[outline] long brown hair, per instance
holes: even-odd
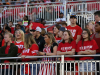
[[[83,31],[86,31],[88,35],[88,40],[91,41],[90,35],[90,31],[87,29],[83,29]],[[82,46],[84,42],[84,38],[82,36]]]
[[[51,45],[56,42],[54,35],[51,33],[49,32],[44,35],[47,35],[50,39],[50,45]]]
[[[72,34],[69,30],[65,30],[64,32],[67,32],[69,36],[68,44],[69,43],[70,43],[74,40]],[[65,40],[63,39],[62,43],[65,43]]]
[[[36,44],[34,37],[31,33],[29,33],[25,35],[24,44],[25,49],[27,49],[31,47],[33,45],[31,44]]]

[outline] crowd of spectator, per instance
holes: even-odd
[[[21,60],[1,60],[2,63],[19,62],[23,62],[42,61],[60,61],[60,59],[52,58],[54,57],[50,58],[36,59],[38,58],[30,59],[24,57],[29,56],[44,56],[63,55],[91,55],[100,54],[100,15],[100,11],[96,11],[94,14],[95,22],[92,21],[86,24],[86,28],[84,29],[83,29],[78,25],[77,24],[77,16],[74,14],[70,15],[70,25],[67,25],[66,20],[66,19],[62,17],[64,16],[63,13],[60,13],[60,17],[57,19],[56,20],[56,24],[53,28],[51,34],[50,32],[45,30],[46,26],[45,25],[45,20],[40,18],[37,18],[35,22],[30,21],[28,18],[28,16],[24,16],[22,21],[20,18],[14,28],[13,26],[13,22],[11,21],[10,20],[8,24],[4,24],[3,28],[0,28],[0,57],[17,57],[15,56],[21,57]],[[39,75],[48,75],[48,73],[55,75],[56,74],[55,65],[52,66],[50,63],[49,66],[46,64],[42,64],[41,67],[42,65],[41,69],[39,64],[38,64],[36,69],[36,64],[33,65],[33,72],[32,71],[32,64],[30,64],[30,75],[33,73],[35,74],[32,75],[40,74]],[[79,68],[80,74],[83,75],[82,73],[84,72],[84,75],[87,75],[87,73],[86,74],[87,68],[89,72],[88,73],[90,75],[92,70],[92,75],[94,75],[95,70],[99,71],[99,66],[100,64],[96,63],[97,70],[95,67],[95,64],[93,63],[89,63],[88,61],[88,65],[85,61],[83,66],[82,63],[80,63]],[[70,75],[70,73],[73,75],[74,75],[74,67],[75,67],[73,62],[70,66],[70,64],[67,64],[67,68],[65,65],[64,67],[64,71],[70,71],[71,69],[71,72],[67,72],[68,75]],[[27,64],[24,66],[24,65],[20,65],[22,66],[17,68],[20,70],[21,67],[21,74],[21,75],[28,74],[28,65]],[[78,61],[79,60],[99,60],[100,58],[98,57],[79,57]],[[2,75],[4,75],[5,70],[6,68],[6,75],[8,75],[8,66],[3,66]],[[69,57],[65,57],[64,60],[67,61],[73,61],[77,59],[75,58]],[[12,75],[12,69],[10,69],[10,75]],[[24,73],[24,67],[25,67],[26,68]],[[58,67],[57,71],[60,72]],[[56,75],[61,74],[59,73]],[[57,66],[60,67],[59,65]],[[19,71],[17,72],[20,73]],[[37,68],[37,72],[36,70]]]

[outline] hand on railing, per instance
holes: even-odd
[[[27,55],[22,55],[21,57],[23,60],[26,56]]]

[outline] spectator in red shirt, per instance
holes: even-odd
[[[6,26],[5,28],[5,32],[7,32],[11,33],[11,31],[10,27]],[[4,46],[6,44],[3,38],[2,42],[2,46]],[[11,42],[14,43],[14,41]]]
[[[14,41],[15,44],[18,48],[18,52],[17,56],[19,56],[22,52],[24,49],[24,32],[20,29],[19,29],[15,31],[15,43]],[[20,75],[20,65],[18,65],[18,75]],[[20,59],[16,61],[18,62],[23,62],[20,60]]]
[[[57,53],[57,55],[74,55],[75,54],[76,46],[76,42],[74,40],[72,35],[70,31],[66,30],[63,35],[63,40],[60,44],[59,42]],[[65,72],[67,68],[67,71],[75,71],[74,70],[74,62],[73,64],[72,62],[70,66],[70,63],[68,63],[67,62],[67,66],[66,68],[66,62],[64,66],[65,66],[64,69]],[[64,60],[66,61],[70,61],[75,60],[75,58],[69,57],[65,57]],[[68,75],[74,75],[74,72],[73,72],[70,74],[70,72],[67,72],[67,74]],[[70,68],[71,67],[71,70]],[[66,72],[65,73],[66,75]]]
[[[82,33],[82,40],[78,42],[76,52],[79,52],[76,54],[81,55],[95,55],[96,53],[97,48],[98,50],[98,46],[96,42],[94,41],[96,40],[91,40],[90,37],[90,33],[88,29],[84,29]],[[83,71],[84,73],[84,75],[87,75],[87,71],[88,71],[88,75],[91,75],[91,72],[92,72],[92,75],[95,75],[94,74],[93,70],[94,72],[96,70],[95,67],[95,63],[87,62],[83,62],[85,63],[80,63],[79,70],[80,70],[80,74],[83,75]],[[95,58],[93,57],[80,57],[80,60],[92,60]],[[88,64],[87,65],[87,63],[88,63]]]
[[[60,39],[61,41],[61,37],[58,36],[59,28],[60,30],[61,26],[57,24],[57,25],[54,26],[53,32],[55,36],[56,41],[57,43]]]
[[[14,35],[14,27],[11,26],[13,26],[13,22],[11,21],[9,21],[8,26],[10,27],[12,35],[13,33]]]
[[[81,27],[80,28],[77,24],[76,26],[77,18],[75,14],[72,14],[70,17],[70,22],[71,24],[65,28],[67,28],[67,30],[70,30],[74,39],[76,42],[77,43],[80,41],[81,37],[82,30]]]
[[[18,52],[18,47],[16,46],[12,43],[13,35],[11,33],[7,32],[6,32],[4,36],[4,38],[6,45],[0,48],[0,57],[16,57]],[[10,69],[8,65],[7,65],[5,66],[4,66],[0,69],[2,69],[2,75],[9,75],[7,74],[12,75],[13,75],[12,72],[13,70],[11,66]],[[2,63],[6,63],[15,62],[15,60],[11,60],[13,59],[9,60],[1,60]]]
[[[32,58],[33,59],[25,58],[26,56],[37,56],[37,52],[38,52],[39,48],[38,48],[38,45],[37,45],[33,36],[30,32],[29,34],[26,34],[26,36],[25,36],[24,47],[26,48],[23,51],[21,55],[21,57],[23,62],[29,62],[29,61],[37,61],[37,58]],[[37,73],[36,73],[36,64],[33,64],[33,67],[32,67],[32,64],[29,64],[29,66],[28,65],[27,63],[25,66],[23,64],[21,68],[21,75],[28,74],[28,67],[29,67],[29,75],[36,75]],[[25,67],[25,73],[24,73],[24,67]],[[33,72],[32,72],[32,68],[33,68]],[[33,74],[32,74],[33,73]]]
[[[19,29],[15,31],[15,44],[18,48],[18,55],[21,54],[24,49],[24,32],[21,30]]]

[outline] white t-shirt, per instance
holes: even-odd
[[[64,21],[66,22],[66,18],[59,18],[55,20],[57,21],[55,22],[59,22]]]

